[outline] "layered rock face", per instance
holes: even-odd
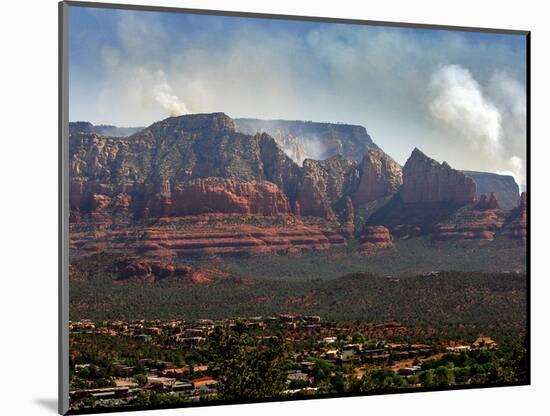
[[[324,160],[339,155],[359,163],[369,149],[378,149],[378,146],[374,143],[364,127],[355,125],[324,123],[306,121],[269,120],[249,119],[235,119],[237,130],[247,134],[254,134],[265,132],[274,138],[279,145],[296,163],[301,164],[306,159]]]
[[[195,215],[208,212],[225,213],[259,214],[269,216],[275,216],[279,214],[287,214],[291,212],[288,199],[278,186],[270,182],[266,181],[248,183],[214,178],[196,180],[169,188],[163,192],[160,201],[159,216],[180,216]]]
[[[418,203],[450,202],[462,204],[473,203],[476,196],[476,186],[474,181],[463,173],[450,167],[446,162],[440,163],[428,157],[419,150],[415,148],[403,168],[403,185],[401,191],[401,197],[403,202],[407,204]]]
[[[459,216],[451,223],[441,224],[435,227],[433,238],[436,240],[449,240],[453,239],[466,240],[493,240],[497,235],[498,231],[502,228],[505,223],[505,214],[503,210],[497,208],[493,209],[484,208],[482,209],[470,209],[460,212]]]
[[[403,181],[401,166],[385,153],[380,150],[369,150],[361,162],[358,168],[358,176],[359,178],[357,187],[353,195],[353,200],[355,204],[363,204],[394,193],[399,189]]]
[[[337,230],[304,225],[298,222],[293,222],[263,226],[257,226],[238,223],[242,216],[229,217],[221,214],[213,214],[186,219],[185,225],[167,220],[165,225],[114,230],[111,229],[93,232],[73,232],[70,236],[70,246],[73,251],[81,255],[87,255],[109,250],[149,257],[164,258],[174,258],[178,255],[207,254],[261,254],[292,251],[304,249],[316,249],[321,250],[345,245],[345,237]]]
[[[520,192],[519,187],[512,176],[484,172],[468,171],[463,171],[465,175],[473,179],[476,184],[477,195],[485,194],[489,194],[493,193],[498,200],[501,208],[507,211],[516,208],[520,202]]]
[[[527,207],[527,192],[522,192],[520,201],[521,199],[520,206],[512,214],[511,219],[511,223],[506,227],[505,234],[510,238],[517,239],[526,242],[528,237],[527,216],[528,218]]]
[[[390,232],[386,227],[382,226],[369,226],[364,229],[362,234],[360,238],[361,250],[371,250],[391,248],[394,246],[393,241],[394,241],[393,237]]]

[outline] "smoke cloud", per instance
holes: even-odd
[[[523,154],[526,146],[525,140],[526,134],[525,91],[519,83],[503,74],[495,74],[491,77],[488,87],[484,88],[474,78],[469,70],[459,65],[452,64],[440,66],[432,75],[429,86],[429,110],[432,117],[445,131],[467,144],[470,148],[495,165],[495,171],[513,175],[520,186],[525,183]]]
[[[221,111],[232,117],[338,122],[363,125],[377,144],[403,165],[416,145],[436,160],[446,160],[457,169],[497,172],[510,171],[524,182],[526,153],[525,136],[525,43],[521,36],[349,25],[275,21],[223,17],[74,8],[70,19],[78,17],[78,24],[71,25],[70,120],[87,120],[97,124],[111,124],[121,126],[144,126],[173,115]],[[301,163],[303,154],[316,159],[323,157],[325,149],[308,137],[306,150],[303,145],[288,151]]]
[[[170,116],[179,116],[188,113],[186,105],[175,95],[173,95],[171,86],[167,82],[156,85],[154,89],[154,97],[157,102],[162,105],[162,107],[169,111]]]

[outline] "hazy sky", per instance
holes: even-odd
[[[526,149],[525,36],[492,34],[244,18],[70,7],[70,119],[122,126],[148,125],[171,115],[222,111],[232,117],[248,117],[343,122],[363,125],[377,144],[403,165],[414,146],[440,161],[446,160],[455,168],[510,173],[524,183]]]

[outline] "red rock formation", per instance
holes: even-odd
[[[277,185],[266,181],[251,183],[217,179],[215,180],[197,180],[190,183],[174,186],[171,192],[170,206],[164,202],[163,208],[168,211],[162,216],[177,216],[196,215],[209,212],[226,213],[258,214],[269,216],[275,216],[279,214],[287,214],[291,213],[289,201]]]
[[[119,280],[138,279],[148,282],[157,282],[163,279],[176,279],[181,282],[190,284],[201,283],[207,283],[211,281],[209,270],[195,269],[191,266],[179,264],[148,258],[133,256],[115,263],[108,271],[116,274]],[[211,276],[220,276],[218,271],[212,270]]]
[[[353,203],[351,198],[349,196],[346,198],[346,202],[343,213],[343,224],[342,231],[349,237],[353,236],[354,231],[355,227],[354,220],[355,222],[355,216]]]
[[[93,194],[92,197],[92,210],[95,211],[101,211],[105,209],[110,205],[112,201],[111,198],[106,195],[98,194]]]
[[[403,185],[401,189],[401,198],[404,203],[429,203],[438,202],[471,203],[475,201],[476,187],[475,182],[461,172],[451,168],[446,162],[440,163],[428,157],[419,150],[415,148],[403,168]]]
[[[332,209],[326,199],[326,193],[320,186],[316,179],[308,177],[304,179],[300,186],[300,201],[301,213],[306,216],[325,217],[332,215]]]
[[[423,234],[424,230],[421,225],[413,224],[401,224],[394,227],[391,232],[396,237],[400,239],[406,240],[412,238],[417,237]]]
[[[363,204],[394,193],[402,185],[402,173],[401,166],[381,150],[369,150],[359,166],[359,175],[360,177],[358,186],[353,196],[353,202],[356,204]]]
[[[489,209],[495,209],[499,208],[499,204],[498,201],[495,196],[491,191],[489,198],[486,194],[482,194],[477,204],[476,205],[476,209],[480,209],[484,210]]]
[[[135,229],[129,228],[121,230],[106,230],[91,232],[70,232],[70,248],[78,254],[90,254],[106,250],[110,250],[143,256],[161,258],[172,258],[179,254],[206,254],[239,253],[260,254],[302,249],[316,249],[323,250],[332,247],[345,246],[345,237],[335,229],[324,229],[314,226],[305,226],[298,222],[267,226],[255,226],[237,223],[242,220],[242,216],[217,214],[194,217],[184,217],[185,226],[169,223],[165,226],[157,226]],[[252,217],[260,221],[264,217]]]
[[[301,218],[301,207],[300,202],[296,200],[294,204],[294,208],[293,212],[294,214],[297,218]]]
[[[123,193],[119,193],[116,197],[113,204],[114,209],[123,211],[128,212],[130,208],[132,202],[132,198],[127,194]]]
[[[348,173],[356,168],[356,164],[340,156],[320,161],[312,160],[308,159],[304,161],[303,167],[304,175],[298,187],[298,198],[300,202],[302,215],[320,217],[331,219],[335,217],[332,205],[338,201],[344,194],[348,185],[347,181]]]
[[[505,214],[503,210],[497,208],[495,209],[485,208],[489,200],[487,197],[482,209],[465,209],[459,212],[452,222],[436,225],[433,235],[434,240],[448,240],[453,239],[472,240],[493,240],[498,232],[503,226],[505,222]]]
[[[526,191],[521,194],[521,200],[520,205],[514,213],[513,218],[511,222],[506,228],[505,235],[510,238],[522,240],[523,242],[527,242],[528,233],[527,220],[527,206],[528,200]]]
[[[382,226],[367,226],[364,230],[360,238],[361,248],[363,250],[369,250],[391,248],[393,247],[393,238],[390,232],[386,227]]]

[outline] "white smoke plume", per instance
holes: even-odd
[[[502,74],[494,74],[491,78],[489,88],[484,88],[474,78],[468,69],[458,65],[442,65],[432,75],[429,87],[429,111],[434,120],[452,135],[464,140],[472,149],[479,153],[495,167],[495,171],[511,174],[520,186],[525,183],[524,168],[524,155],[526,144],[525,90],[518,82]]]
[[[154,97],[156,101],[162,105],[162,107],[169,111],[171,116],[178,116],[183,115],[188,113],[187,107],[184,102],[180,100],[178,96],[173,94],[171,86],[166,82],[164,82],[159,84],[154,87]]]

